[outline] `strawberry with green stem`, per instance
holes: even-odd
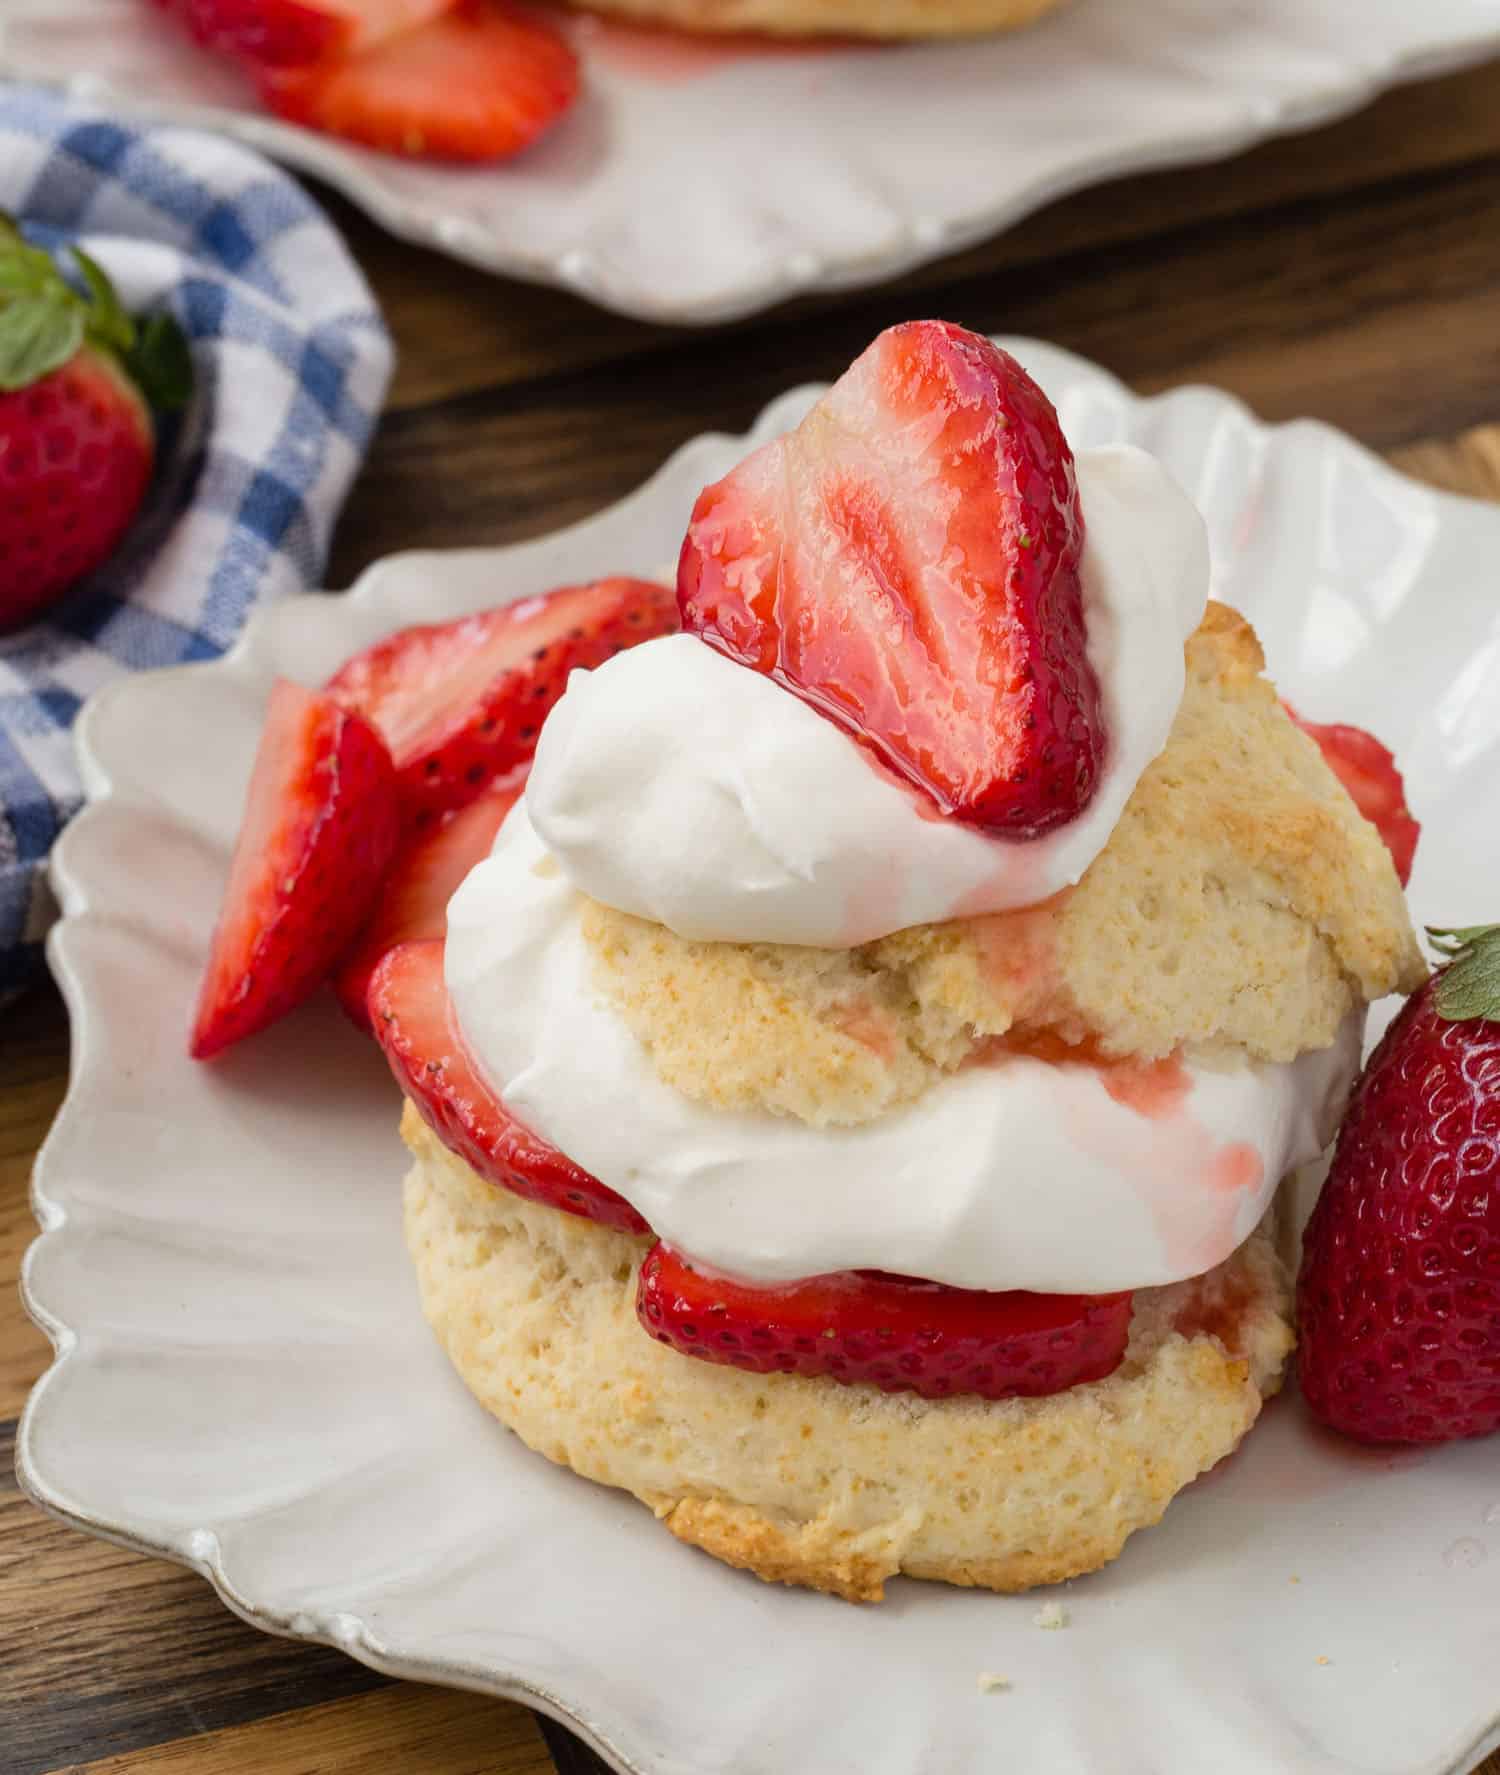
[[[186,342],[172,317],[160,313],[139,324],[125,311],[105,271],[77,246],[69,249],[81,287],[69,281],[56,259],[26,242],[14,220],[0,212],[0,630],[29,620],[112,554],[142,504],[155,462],[153,410],[170,411],[184,405],[192,390],[192,369]]]
[[[1434,1443],[1500,1431],[1500,925],[1428,931],[1447,963],[1404,1006],[1370,1059],[1345,1116],[1327,1183],[1307,1230],[1298,1292],[1301,1386],[1314,1415],[1338,1431],[1372,1442]]]

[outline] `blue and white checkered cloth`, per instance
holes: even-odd
[[[0,200],[39,245],[78,239],[109,271],[131,313],[168,306],[189,335],[198,385],[190,410],[161,437],[156,481],[141,516],[113,560],[36,622],[0,639],[0,1002],[24,985],[41,966],[41,940],[53,912],[44,872],[50,845],[82,799],[69,729],[83,700],[121,672],[206,659],[229,647],[257,602],[318,584],[336,516],[368,444],[388,381],[392,348],[369,289],[330,224],[298,186],[246,147],[186,129],[129,125],[51,93],[0,84]]]

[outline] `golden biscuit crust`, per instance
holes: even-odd
[[[1278,1385],[1292,1343],[1290,1278],[1265,1228],[1221,1267],[1198,1281],[1139,1292],[1125,1364],[1110,1378],[1048,1399],[989,1402],[968,1398],[932,1401],[782,1374],[759,1376],[681,1356],[650,1339],[634,1316],[635,1272],[648,1243],[495,1189],[443,1148],[408,1104],[401,1130],[416,1159],[406,1183],[405,1230],[428,1319],[469,1390],[533,1449],[591,1479],[632,1492],[679,1538],[768,1581],[797,1584],[858,1601],[880,1600],[885,1580],[899,1573],[1010,1592],[1079,1575],[1115,1558],[1132,1532],[1157,1523],[1174,1494],[1236,1446]]]
[[[1186,648],[1186,692],[1165,749],[1142,775],[1106,847],[1075,887],[1037,908],[910,929],[851,951],[687,941],[649,922],[587,902],[582,915],[600,989],[649,1051],[660,1077],[687,1096],[720,1109],[765,1109],[822,1126],[862,1124],[914,1098],[993,1038],[1050,1033],[1069,1043],[1089,1042],[1106,1055],[1150,1061],[1174,1051],[1236,1051],[1277,1063],[1329,1044],[1348,1012],[1393,990],[1411,991],[1426,975],[1390,855],[1304,733],[1288,717],[1263,672],[1263,654],[1248,622],[1213,602]]]
[[[840,36],[898,40],[987,34],[1021,28],[1058,7],[1062,0],[578,0],[586,9],[700,33],[756,33],[786,37]]]

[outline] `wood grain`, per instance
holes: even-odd
[[[388,414],[338,535],[331,584],[394,548],[505,541],[547,530],[614,500],[699,430],[744,428],[765,400],[797,380],[834,375],[880,326],[913,313],[940,313],[979,328],[1037,333],[1098,359],[1142,391],[1198,379],[1228,386],[1270,419],[1309,414],[1344,426],[1409,473],[1455,492],[1500,501],[1500,64],[1391,93],[1359,115],[1214,166],[1124,179],[1056,204],[1009,233],[875,291],[798,303],[717,332],[679,334],[606,315],[570,297],[486,277],[387,238],[336,198],[327,199],[384,303],[402,354]],[[560,1727],[507,1703],[391,1682],[331,1650],[265,1637],[231,1616],[197,1576],[78,1535],[34,1511],[11,1477],[15,1419],[47,1350],[9,1286],[0,1293],[0,1775],[315,1775],[418,1771],[422,1775],[596,1775],[603,1765]],[[66,1069],[66,1016],[47,988],[0,1014],[0,1277],[14,1278],[31,1229],[25,1186],[33,1155],[61,1099]]]
[[[18,1004],[0,1011],[0,1278],[6,1284],[0,1288],[0,1422],[18,1416],[29,1388],[47,1359],[48,1341],[24,1313],[13,1279],[18,1276],[22,1253],[36,1231],[27,1196],[33,1158],[62,1100],[66,1082],[68,1046],[66,1015],[59,996],[48,988],[31,993]]]
[[[1389,453],[1391,463],[1406,473],[1452,493],[1500,502],[1500,425],[1480,426],[1451,440],[1418,442]]]
[[[272,1769],[279,1775],[391,1775],[391,1771],[420,1770],[422,1775],[548,1775],[555,1768],[534,1719],[525,1709],[493,1699],[401,1684],[363,1698],[279,1714],[250,1726],[214,1731],[135,1753],[65,1765],[56,1775],[261,1775]]]
[[[388,1680],[330,1649],[309,1647],[261,1634],[228,1612],[202,1580],[185,1570],[88,1539],[40,1514],[21,1494],[13,1477],[13,1424],[0,1427],[0,1768],[8,1775],[40,1775],[77,1758],[136,1750],[380,1686]]]
[[[926,267],[885,288],[902,315],[926,311],[913,295],[1002,274],[1013,287],[1018,268],[1196,228],[1206,221],[1270,215],[1296,202],[1328,204],[1393,181],[1433,182],[1462,169],[1494,166],[1500,143],[1495,113],[1497,83],[1493,68],[1479,68],[1439,81],[1395,89],[1365,110],[1326,129],[1272,141],[1227,162],[1105,183],[1050,206],[1001,236]],[[650,351],[667,357],[699,343],[730,355],[744,333],[797,326],[808,313],[850,310],[850,296],[803,301],[707,334],[684,333],[611,315],[565,293],[514,283],[435,259],[385,235],[343,199],[325,189],[319,193],[379,289],[400,351],[390,410],[423,407],[485,387],[532,383],[562,373],[594,369]]]
[[[1191,378],[1227,387],[1271,421],[1311,415],[1343,427],[1378,449],[1397,448],[1493,420],[1500,354],[1500,157],[1447,170],[1439,180],[1392,178],[1344,192],[1336,205],[1321,196],[1251,213],[1214,216],[1016,267],[963,265],[951,283],[921,291],[920,305],[974,328],[1039,335],[1093,358],[1145,393]],[[517,540],[582,516],[625,494],[705,424],[738,431],[782,388],[835,375],[880,328],[911,313],[918,298],[899,286],[722,335],[680,335],[603,365],[559,363],[545,375],[518,383],[499,359],[493,374],[438,402],[402,406],[387,416],[337,536],[329,583],[346,584],[365,565],[398,547]],[[404,496],[416,481],[425,484],[420,505]],[[1134,181],[1117,189],[1129,209]]]

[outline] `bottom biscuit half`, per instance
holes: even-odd
[[[1278,1385],[1292,1344],[1290,1276],[1266,1227],[1207,1276],[1137,1293],[1127,1357],[1113,1376],[1045,1398],[994,1402],[968,1397],[933,1400],[787,1375],[757,1375],[683,1356],[652,1340],[635,1318],[635,1273],[648,1242],[496,1189],[440,1145],[408,1104],[402,1131],[416,1159],[405,1186],[405,1225],[426,1316],[469,1390],[534,1450],[588,1478],[634,1493],[681,1539],[761,1577],[868,1602],[898,1573],[1009,1592],[1073,1578],[1114,1559],[1132,1532],[1157,1523],[1175,1493],[1235,1448]]]

